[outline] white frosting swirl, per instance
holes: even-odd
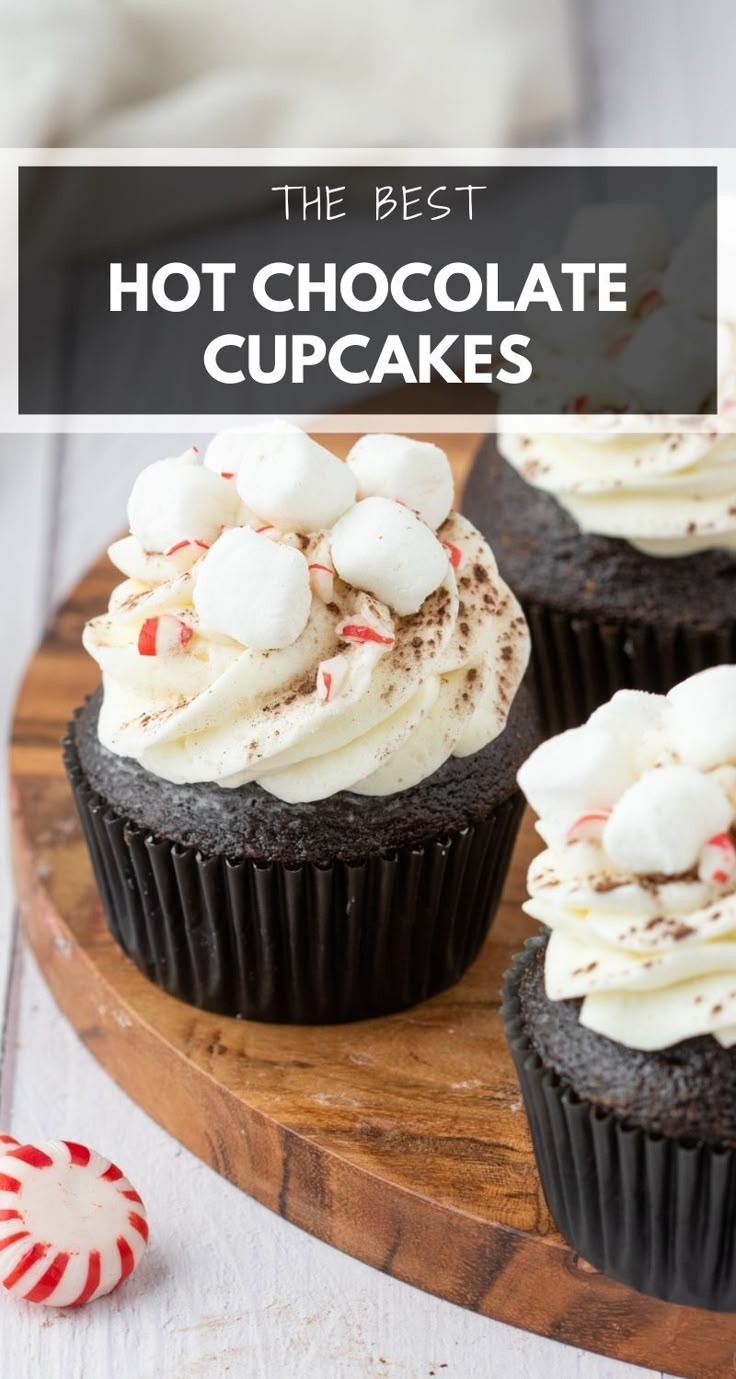
[[[726,196],[703,205],[683,239],[673,247],[657,208],[642,203],[605,203],[583,207],[570,227],[561,257],[574,261],[612,256],[628,263],[627,314],[590,313],[587,336],[580,331],[587,318],[566,313],[540,318],[538,333],[547,347],[536,350],[538,362],[532,383],[537,413],[566,413],[565,430],[535,434],[511,421],[512,397],[503,397],[499,449],[527,482],[549,493],[568,511],[582,531],[624,540],[653,557],[685,556],[708,548],[736,548],[736,435],[732,429],[736,398],[736,302],[733,246],[736,233],[736,203]],[[718,218],[718,320],[713,319],[711,259],[713,223]],[[716,411],[712,388],[711,347],[716,330],[720,418],[698,414]],[[674,394],[679,400],[681,430],[674,434],[662,412]],[[596,410],[610,415],[583,415]]]
[[[540,817],[538,828],[548,847],[530,866],[526,911],[552,930],[545,958],[545,987],[551,999],[583,998],[580,1023],[629,1047],[652,1051],[708,1032],[726,1047],[736,1043],[736,837],[736,667],[717,667],[690,678],[665,697],[622,690],[584,725],[542,745],[521,768],[518,781]]]
[[[396,525],[357,524],[355,543],[380,541],[384,564],[381,602],[365,588],[346,583],[333,568],[330,530],[299,535],[241,510],[240,521],[251,530],[247,541],[238,544],[229,530],[227,560],[218,556],[219,537],[206,553],[190,546],[171,555],[147,550],[132,536],[114,544],[109,554],[128,579],[113,592],[108,613],[89,622],[83,644],[103,670],[104,697],[99,720],[99,739],[110,751],[133,758],[154,774],[176,783],[210,781],[229,788],[253,781],[287,802],[318,800],[343,789],[379,796],[411,787],[430,775],[451,755],[464,756],[480,749],[500,733],[529,656],[528,632],[518,604],[499,576],[492,552],[474,526],[453,512],[435,535],[399,505]],[[307,615],[289,624],[282,588],[254,578],[251,562],[273,541],[293,546],[294,561],[262,562],[271,572],[283,567],[298,582],[302,561],[309,567],[312,586]],[[423,590],[417,611],[401,617],[408,573],[390,544],[414,523]],[[250,600],[260,603],[240,616],[235,558]],[[358,568],[374,571],[375,559],[368,545],[356,551]],[[198,579],[207,567],[208,577],[198,600]],[[394,507],[392,499],[364,499]],[[218,579],[222,580],[221,607],[217,601]],[[247,634],[261,646],[243,644]]]
[[[577,434],[524,435],[508,433],[498,439],[502,454],[530,484],[552,494],[585,532],[624,539],[642,551],[653,556],[680,556],[715,547],[736,548],[736,434],[710,419],[689,432],[631,435],[612,427],[605,432],[583,429]]]

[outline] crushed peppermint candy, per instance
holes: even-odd
[[[187,623],[171,614],[163,614],[145,619],[140,629],[137,646],[139,654],[143,656],[153,656],[169,654],[178,651],[187,645],[194,635],[194,629]]]
[[[701,881],[721,884],[725,884],[732,880],[736,874],[736,844],[730,832],[723,832],[714,835],[707,841],[701,852],[698,868],[698,876]]]
[[[335,573],[333,567],[322,560],[310,562],[308,566],[311,590],[313,594],[326,604],[333,602]]]
[[[442,544],[448,553],[452,567],[456,569],[460,567],[464,558],[463,552],[460,547],[453,543],[448,541],[443,541]]]
[[[347,675],[348,665],[345,655],[338,654],[334,657],[324,661],[318,667],[316,688],[318,700],[322,703],[329,703],[338,695]]]
[[[387,624],[371,620],[358,621],[347,619],[337,624],[337,636],[344,640],[354,643],[376,643],[388,646],[395,644],[395,637]]]
[[[597,809],[585,812],[574,821],[567,831],[567,841],[572,842],[584,840],[598,841],[602,837],[603,829],[611,813],[610,809]]]

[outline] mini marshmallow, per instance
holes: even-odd
[[[181,543],[199,541],[209,546],[217,539],[223,527],[237,520],[240,504],[234,486],[196,462],[193,452],[187,452],[184,456],[157,461],[143,470],[134,483],[128,505],[130,531],[146,552],[167,553]]]
[[[668,412],[672,410],[672,398],[678,397],[680,411],[696,413],[701,408],[714,382],[712,368],[713,326],[678,306],[666,304],[645,317],[612,362],[613,371],[620,383],[634,395],[645,412]]]
[[[603,832],[603,846],[610,859],[622,870],[636,874],[678,876],[696,865],[700,853],[709,838],[728,829],[732,816],[732,810],[719,785],[690,766],[674,764],[661,767],[646,774],[626,791],[614,808]]]
[[[722,665],[701,671],[678,685],[668,693],[670,739],[677,754],[683,761],[702,770],[708,770],[731,763],[736,764],[736,666]]]
[[[568,262],[607,262],[626,263],[629,282],[646,270],[664,268],[670,251],[670,239],[662,216],[657,207],[649,203],[603,201],[584,205],[573,218],[563,242],[562,260]]]
[[[448,554],[429,527],[408,508],[387,498],[375,496],[359,501],[336,524],[332,533],[332,559],[339,577],[355,588],[372,594],[402,616],[416,613],[426,598],[441,584],[449,569]]]
[[[332,525],[355,500],[355,478],[347,466],[298,428],[282,425],[265,428],[244,430],[230,433],[228,463],[237,475],[237,490],[245,506],[264,521],[303,534],[309,534]],[[208,450],[207,463],[211,461],[214,441]]]
[[[356,478],[358,499],[381,496],[403,502],[435,530],[443,524],[451,510],[454,494],[454,483],[449,461],[444,451],[434,444],[399,435],[368,434],[363,436],[351,449],[346,462]]]
[[[701,208],[687,234],[675,249],[662,281],[662,293],[665,299],[697,314],[714,318],[717,314],[716,291],[716,201],[712,200]]]
[[[567,731],[542,743],[531,755],[518,772],[518,784],[540,819],[542,835],[550,845],[563,844],[571,827],[582,815],[611,808],[631,785],[634,778],[627,753],[622,750],[617,737],[590,723]]]
[[[225,429],[212,438],[205,453],[204,462],[206,467],[227,478],[236,478],[243,462],[250,455],[253,442],[263,437],[292,434],[302,434],[297,426],[282,419],[273,419],[272,421]]]
[[[635,775],[664,762],[671,756],[667,734],[668,706],[664,696],[642,691],[624,689],[615,693],[611,700],[594,711],[589,722],[604,731],[616,742],[617,748],[625,756]]]
[[[303,632],[309,617],[311,598],[308,567],[304,555],[290,546],[272,541],[248,528],[238,528],[224,533],[198,566],[193,601],[203,630],[228,637],[254,650],[280,649],[293,643]]]

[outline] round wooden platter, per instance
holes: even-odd
[[[286,1219],[377,1268],[482,1314],[604,1354],[696,1379],[712,1379],[734,1370],[736,1318],[665,1305],[606,1279],[573,1253],[553,1226],[540,1189],[518,1088],[497,1009],[502,973],[530,927],[520,911],[526,866],[536,846],[530,818],[524,821],[499,915],[483,953],[464,980],[441,996],[400,1015],[338,1027],[264,1026],[208,1015],[166,996],[141,976],[108,935],[60,758],[59,741],[73,709],[96,684],[97,669],[81,650],[82,622],[105,606],[115,575],[105,558],[91,569],[53,622],[24,679],[17,706],[11,755],[15,868],[22,925],[59,1005],[95,1057],[145,1110],[212,1167]],[[443,437],[461,481],[472,446],[469,437]]]

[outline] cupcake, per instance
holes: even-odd
[[[109,557],[125,577],[113,593],[108,611],[86,625],[83,643],[102,670],[102,686],[75,715],[65,746],[66,762],[110,928],[128,956],[167,992],[215,1012],[264,1020],[322,1022],[359,1018],[409,1006],[456,981],[478,953],[498,900],[523,806],[515,774],[537,740],[533,708],[519,685],[528,659],[528,629],[485,541],[468,521],[451,510],[453,486],[447,457],[434,445],[394,436],[363,436],[344,463],[293,426],[226,431],[212,441],[202,464],[194,451],[147,467],[135,482],[129,504],[130,535],[112,545]]]
[[[537,413],[567,414],[563,429],[539,435],[501,415],[498,448],[491,439],[481,447],[466,492],[466,511],[495,549],[502,575],[512,584],[528,616],[532,638],[532,676],[545,732],[552,733],[580,724],[621,687],[662,693],[707,666],[736,661],[736,438],[726,419],[736,403],[733,267],[726,256],[719,281],[720,321],[715,320],[711,266],[714,202],[703,207],[685,238],[673,250],[661,219],[652,207],[623,204],[586,207],[571,225],[562,256],[572,261],[618,255],[593,252],[595,246],[619,244],[630,269],[629,313],[553,314],[535,320],[535,334],[542,332],[538,374],[529,385]],[[714,418],[712,351],[716,340],[723,418]],[[684,430],[670,431],[673,394]],[[723,238],[733,244],[733,224],[721,215]],[[507,412],[514,406],[511,388],[501,403]]]
[[[466,490],[466,512],[493,545],[503,577],[511,583],[524,607],[532,637],[532,678],[545,733],[580,724],[618,689],[628,687],[662,694],[690,675],[709,666],[736,661],[736,436],[711,419],[690,432],[631,435],[613,425],[607,433],[583,430],[575,434],[503,435],[497,447],[491,438],[481,448]]]
[[[736,1170],[736,665],[703,670],[663,696],[621,690],[584,725],[550,740],[532,754],[518,778],[539,819],[538,829],[547,847],[530,866],[526,911],[545,926],[514,961],[505,981],[503,1015],[526,1106],[540,1177],[553,1218],[574,1249],[609,1276],[664,1300],[723,1310],[736,1310],[736,1247],[732,1225]]]

